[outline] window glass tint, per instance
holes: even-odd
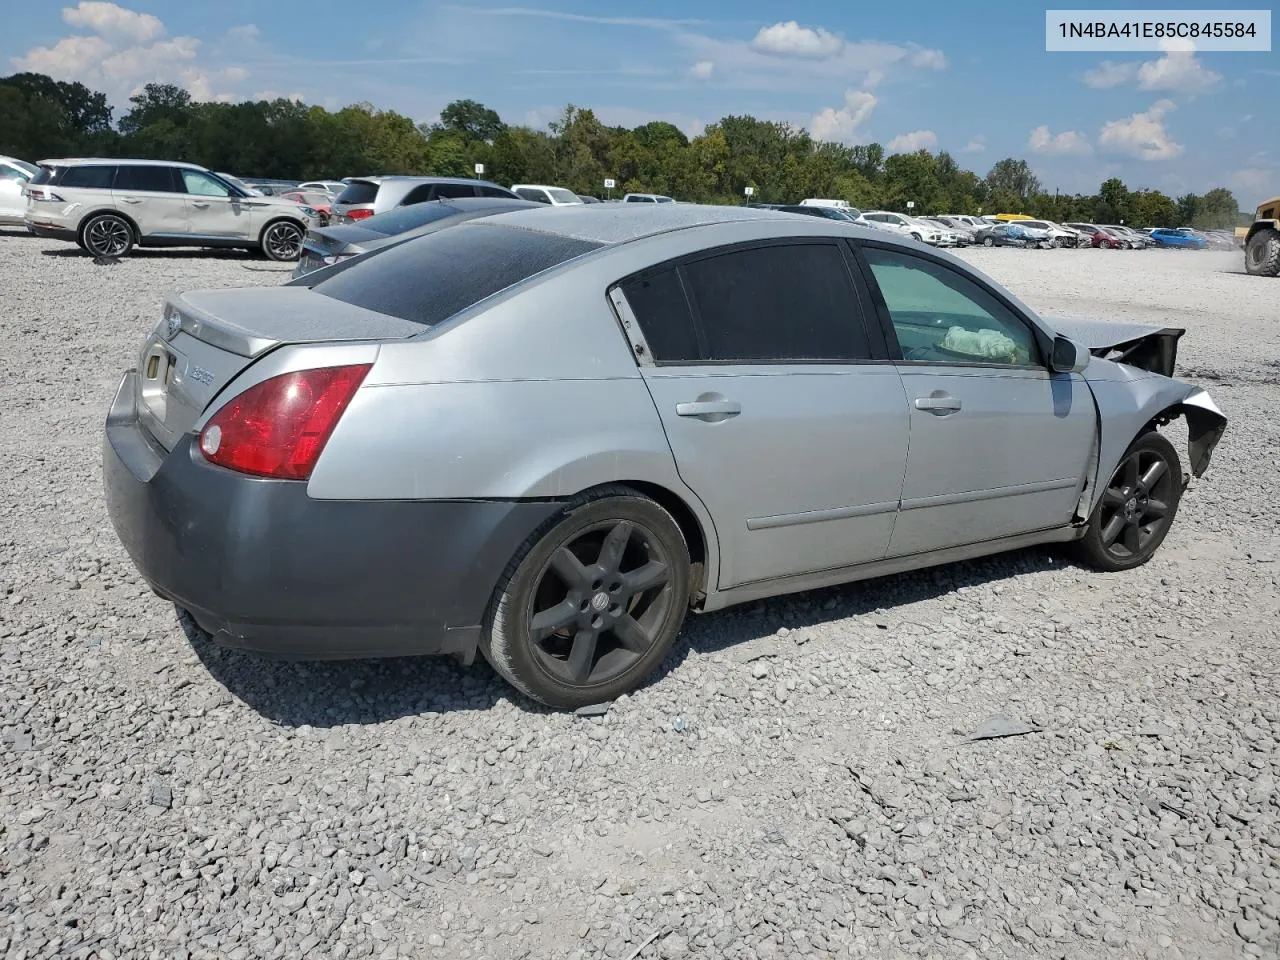
[[[441,198],[437,193],[436,184],[421,184],[411,189],[400,202],[400,206],[408,206],[432,201]]]
[[[121,165],[118,170],[113,189],[120,191],[161,192],[177,192],[172,168],[164,166]]]
[[[959,364],[967,363],[1003,363],[1025,365],[1039,362],[1039,352],[1032,331],[990,293],[952,269],[915,256],[876,248],[864,248],[864,253],[886,303],[904,359]]]
[[[547,191],[555,202],[563,204],[576,204],[581,202],[579,198],[570,191],[562,188],[551,187]]]
[[[58,186],[106,189],[111,188],[116,168],[110,165],[88,165],[68,167],[64,170],[58,181]]]
[[[622,285],[622,291],[640,326],[654,360],[660,363],[677,363],[696,362],[699,356],[692,318],[676,269],[672,267],[647,275],[640,275]]]
[[[185,190],[188,194],[200,196],[225,197],[230,196],[230,190],[225,184],[210,176],[199,171],[182,169],[181,176]]]
[[[467,197],[474,197],[476,194],[474,186],[467,184],[460,184],[445,183],[436,185],[435,197],[438,199],[445,199]]]
[[[550,202],[549,198],[543,191],[531,188],[523,187],[515,190],[518,196],[523,199],[546,204]]]
[[[493,185],[478,185],[477,190],[479,195],[485,197],[499,197],[510,198],[514,195],[505,188]]]
[[[439,220],[460,214],[458,208],[437,202],[425,202],[396,208],[391,211],[361,221],[359,227],[363,230],[369,230],[390,236]]]
[[[338,300],[427,326],[435,325],[487,297],[554,266],[598,248],[596,243],[541,232],[490,225],[466,223],[404,242],[314,285],[311,290]]]
[[[4,165],[0,165],[0,179],[8,180],[25,183],[29,178],[29,174],[15,167],[9,167]]]
[[[870,355],[860,308],[839,245],[823,244],[791,244],[738,250],[684,264],[683,269],[687,290],[694,303],[705,342],[706,359],[714,361],[784,361],[868,359]]]
[[[336,199],[336,203],[347,204],[369,204],[374,202],[378,193],[379,185],[368,181],[351,181]]]

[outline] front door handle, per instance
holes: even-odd
[[[914,408],[941,416],[956,412],[962,409],[961,399],[945,394],[914,398]]]
[[[678,416],[698,418],[710,422],[717,422],[740,414],[742,408],[740,402],[723,399],[704,399],[700,398],[696,401],[676,403],[676,412]]]
[[[141,198],[133,197],[126,197],[122,198],[125,203],[136,204],[142,202]]]
[[[203,209],[208,207],[210,203],[203,201],[192,201],[192,206]]]

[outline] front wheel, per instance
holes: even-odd
[[[551,707],[570,708],[610,701],[637,688],[661,662],[678,633],[688,606],[691,574],[688,548],[678,524],[662,506],[628,488],[612,487],[578,501],[536,534],[503,574],[488,613],[482,651],[495,670],[519,690]]]
[[[1245,252],[1246,270],[1249,275],[1272,277],[1280,276],[1280,232],[1267,228],[1257,231],[1248,241]]]
[[[133,248],[135,241],[133,231],[129,223],[119,216],[112,214],[100,214],[86,221],[80,232],[80,244],[91,256],[105,258],[118,258],[128,255]]]
[[[985,247],[994,247],[995,243],[992,237],[985,237],[982,242]]]
[[[261,247],[264,254],[273,261],[297,261],[300,256],[304,232],[298,224],[289,220],[280,220],[266,226],[261,238]]]
[[[1183,488],[1183,476],[1178,455],[1170,442],[1154,430],[1138,437],[1128,449],[1107,485],[1089,521],[1085,536],[1075,545],[1082,560],[1100,571],[1119,571],[1131,569],[1148,561],[1165,538],[1176,514]]]

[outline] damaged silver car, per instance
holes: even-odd
[[[1117,572],[1148,561],[1170,530],[1186,480],[1179,455],[1159,429],[1180,416],[1188,423],[1190,474],[1202,475],[1227,421],[1204,390],[1171,378],[1181,329],[1046,321],[989,278],[938,249],[835,221],[753,208],[618,205],[519,211],[458,224],[285,288],[201,291],[174,297],[122,382],[106,423],[105,478],[110,515],[128,552],[157,592],[184,608],[222,645],[277,656],[323,658],[448,653],[468,661],[479,651],[521,691],[560,708],[600,702],[637,688],[661,664],[689,610],[708,613],[741,602],[1047,543],[1070,543],[1094,567]]]

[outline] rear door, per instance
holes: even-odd
[[[892,351],[901,358],[898,367],[910,407],[910,444],[900,510],[889,547],[889,556],[908,555],[1057,527],[1069,523],[1081,493],[1096,432],[1096,411],[1091,392],[1080,374],[1051,373],[1046,364],[1046,348],[1029,323],[994,291],[941,260],[867,242],[859,245]]]
[[[192,230],[187,204],[187,198],[179,179],[177,169],[166,165],[121,164],[117,169],[112,189],[113,200],[120,210],[137,222],[141,238],[185,238]]]
[[[201,171],[178,167],[179,180],[187,197],[188,216],[191,222],[191,232],[196,235],[218,238],[246,239],[256,234],[252,207],[220,180]]]
[[[852,281],[851,260],[840,240],[759,243],[723,248],[646,271],[610,291],[621,314],[635,317],[644,336],[642,371],[660,415],[682,479],[710,509],[721,546],[720,588],[881,559],[887,547],[901,488],[909,422],[901,382],[893,365],[884,361],[884,342],[866,327],[864,305]]]

